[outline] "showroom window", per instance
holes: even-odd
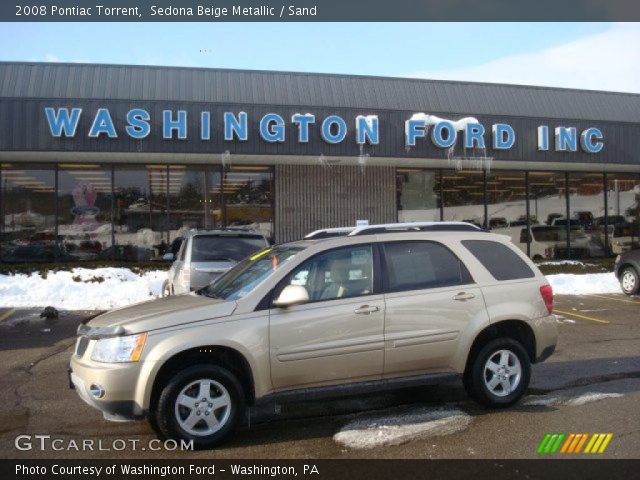
[[[1,182],[0,221],[1,240],[0,245],[0,257],[4,263],[52,262],[58,259],[63,260],[67,258],[56,241],[56,198],[55,194],[56,172],[54,165],[25,165],[5,163],[1,167],[0,178]]]
[[[226,226],[245,226],[260,231],[268,238],[272,238],[273,230],[273,216],[272,193],[273,175],[271,167],[253,166],[234,166],[225,170],[224,177],[222,185],[211,189],[211,194],[222,193],[224,201],[224,220]]]
[[[446,221],[463,221],[472,223],[480,227],[485,227],[485,203],[484,199],[485,195],[484,189],[485,171],[481,170],[442,170],[442,179],[443,219]]]
[[[149,261],[161,251],[167,249],[167,211],[168,171],[166,166],[151,165],[147,166],[115,166],[114,171],[114,196],[115,200],[114,217],[114,236],[115,242],[110,253],[104,255],[118,261],[131,261],[136,262]]]
[[[92,261],[104,259],[105,252],[109,254],[112,243],[112,167],[89,164],[60,164],[58,170],[58,235],[62,250],[70,261]]]
[[[508,228],[526,226],[526,176],[525,172],[519,171],[500,171],[487,172],[486,188],[488,228],[493,231],[498,231],[501,233],[509,234]]]
[[[169,166],[169,211],[170,221],[169,238],[172,243],[177,237],[184,235],[185,231],[193,228],[202,229],[218,228],[222,225],[221,204],[221,196],[219,192],[221,180],[220,168],[216,166],[212,167],[196,166],[173,166]]]
[[[608,245],[611,253],[616,255],[630,249],[640,248],[640,177],[636,174],[628,174],[608,173],[606,177],[606,201],[608,214],[606,230],[608,234]],[[604,223],[600,228],[605,229]]]
[[[605,230],[598,225],[604,222],[605,208],[604,183],[604,175],[600,173],[582,173],[570,172],[568,176],[569,184],[569,237],[571,244],[571,258],[579,259],[583,258],[600,257],[607,255],[606,246]]]
[[[522,239],[530,241],[530,257],[535,260],[553,259],[557,258],[561,259],[568,258],[567,213],[567,203],[565,183],[566,177],[565,172],[541,172],[533,171],[528,173],[529,192],[528,193],[531,222],[529,237]]]
[[[427,221],[439,221],[441,218],[441,212],[439,188],[440,182],[440,171],[436,170],[428,170],[405,168],[398,168],[396,177],[397,187],[398,222],[404,222]]]

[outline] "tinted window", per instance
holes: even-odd
[[[252,253],[265,248],[266,244],[263,238],[259,236],[206,235],[199,235],[194,237],[192,246],[191,261],[196,262],[231,261],[237,262],[243,259]]]
[[[512,250],[507,246],[499,242],[484,240],[465,240],[461,242],[482,264],[491,274],[497,280],[509,280],[527,278],[531,278],[535,276],[533,270]]]
[[[291,274],[281,287],[288,285],[301,285],[307,289],[311,301],[323,301],[367,295],[373,293],[372,249],[370,245],[357,245],[359,246],[335,249],[317,255],[306,261]]]
[[[388,291],[414,290],[472,283],[469,272],[459,259],[449,250],[441,244],[434,242],[411,241],[413,242],[390,242],[384,244],[387,271]]]

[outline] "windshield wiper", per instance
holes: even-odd
[[[214,294],[208,290],[209,286],[207,286],[195,291],[196,295],[203,295],[213,299],[221,299],[221,297],[215,294]]]

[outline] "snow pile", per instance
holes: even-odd
[[[530,398],[524,402],[524,405],[533,406],[579,406],[609,398],[618,398],[623,396],[623,394],[617,393],[599,393],[589,392],[575,396],[564,396],[560,395],[552,396],[542,396]]]
[[[477,118],[473,117],[465,117],[460,119],[456,121],[439,117],[435,115],[431,115],[423,113],[414,113],[410,119],[424,122],[426,126],[430,126],[435,125],[442,122],[447,122],[451,123],[456,131],[460,132],[464,131],[468,124],[478,124],[479,122]]]
[[[586,267],[587,266],[592,266],[595,264],[574,260],[555,260],[551,261],[545,261],[537,263],[538,266],[544,265],[547,266],[561,266],[565,265],[578,266]]]
[[[151,299],[160,296],[162,285],[167,276],[167,271],[152,271],[139,275],[126,268],[100,268],[94,269],[76,268],[71,271],[48,272],[45,280],[39,273],[8,275],[0,275],[0,307],[28,308],[35,307],[53,306],[59,309],[72,310],[107,310]]]
[[[472,421],[472,417],[458,409],[436,409],[423,407],[402,412],[358,418],[345,425],[333,437],[335,442],[346,447],[356,449],[364,449],[403,444],[413,440],[417,440],[435,436],[447,435],[459,432],[467,428]]]
[[[561,274],[547,275],[546,277],[553,288],[554,294],[573,295],[605,294],[616,293],[622,293],[619,282],[614,273],[575,274]]]

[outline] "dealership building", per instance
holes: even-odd
[[[100,260],[147,261],[159,257],[175,239],[189,229],[240,226],[260,230],[277,243],[298,239],[315,229],[369,223],[464,220],[507,235],[534,259],[604,257],[637,246],[640,196],[640,95],[633,94],[478,83],[325,74],[140,66],[0,62],[0,256],[3,263]]]

